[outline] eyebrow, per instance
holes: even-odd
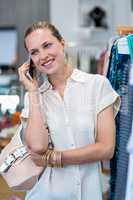
[[[42,43],[41,46],[45,45],[49,43],[49,41],[46,41]],[[36,48],[32,49],[30,49],[30,52],[36,51],[38,49]]]

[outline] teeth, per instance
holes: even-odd
[[[43,65],[46,66],[52,63],[52,60],[48,61],[48,62]]]

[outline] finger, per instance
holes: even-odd
[[[19,74],[24,73],[28,70],[30,66],[29,63],[25,63],[23,64],[18,68],[18,72]]]
[[[41,157],[40,155],[34,152],[30,151],[29,152],[32,157],[37,158],[37,159]]]
[[[18,68],[18,72],[19,76],[21,76],[26,73],[26,72],[29,68],[29,65],[28,64],[24,64]]]
[[[23,63],[18,69],[19,71],[23,70],[28,67],[29,68],[30,67],[29,63]]]
[[[27,71],[30,69],[28,67],[23,70],[20,70],[19,73],[19,78],[21,82],[24,82],[28,84],[29,82],[29,78],[27,76]],[[31,81],[31,80],[30,79],[30,81]]]

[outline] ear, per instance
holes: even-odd
[[[65,50],[66,49],[68,48],[68,42],[67,44],[63,38],[61,42],[61,43],[63,47],[64,52]]]
[[[63,38],[61,41],[61,45],[62,45],[64,49],[65,47],[65,40]]]

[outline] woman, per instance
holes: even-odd
[[[22,112],[22,117],[27,119],[24,135],[24,140],[32,155],[32,158],[37,165],[45,165],[47,160],[47,167],[36,185],[27,193],[26,200],[90,200],[102,200],[101,172],[100,163],[101,160],[109,159],[113,156],[115,143],[115,125],[114,118],[119,108],[119,104],[120,100],[118,95],[112,88],[110,84],[106,78],[100,75],[92,75],[73,68],[67,64],[64,51],[65,47],[65,42],[57,29],[53,25],[46,22],[38,22],[31,25],[26,31],[24,40],[26,49],[35,66],[36,70],[43,74],[45,74],[47,78],[39,88],[35,75],[31,81],[26,75],[26,74],[30,67],[29,63],[24,63],[19,69],[19,73],[20,79],[28,92],[25,97],[25,106]],[[54,153],[48,149],[48,135],[46,129],[46,123],[54,146]]]

